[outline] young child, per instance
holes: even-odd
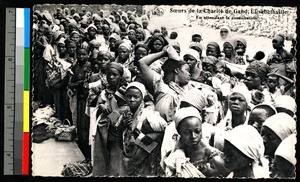
[[[291,89],[294,85],[294,81],[291,79],[282,75],[275,73],[270,73],[269,75],[268,73],[267,84],[267,88],[264,89],[266,89],[272,94],[273,98],[275,98],[280,95],[284,95],[291,90]],[[279,80],[280,79],[282,79],[286,81],[286,84],[284,85],[280,85]]]
[[[254,107],[253,108],[251,112],[249,117],[248,124],[251,125],[257,129],[260,134],[262,126],[262,125],[266,119],[273,115],[277,113],[276,109],[272,105],[268,104],[259,104]]]

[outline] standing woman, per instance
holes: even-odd
[[[258,132],[255,128],[249,125],[241,125],[236,127],[225,135],[224,149],[225,159],[225,167],[229,169],[229,170],[233,172],[233,178],[265,178],[269,177],[268,165],[267,161],[264,157],[264,150],[265,150],[262,138]]]
[[[163,51],[148,55],[139,60],[141,74],[144,79],[147,88],[150,88],[147,90],[153,90],[153,95],[155,96],[156,104],[156,110],[160,112],[161,116],[169,123],[173,118],[175,111],[179,105],[181,97],[185,92],[193,87],[189,82],[190,80],[189,65],[185,61],[181,60],[175,60],[170,58],[170,54],[177,54],[175,50],[172,46],[164,47]],[[163,64],[162,69],[164,72],[163,76],[159,74],[155,71],[150,68],[150,65],[157,60],[162,58],[169,55],[169,57]]]
[[[275,52],[272,53],[268,56],[267,60],[267,64],[270,66],[271,72],[275,72],[276,73],[287,77],[292,79],[294,74],[294,72],[292,72],[296,70],[290,70],[288,69],[288,65],[294,61],[293,56],[292,54],[283,48],[284,46],[284,37],[281,35],[275,35],[275,36],[272,41],[273,48],[275,49]],[[280,79],[280,85],[282,85],[286,82],[285,81]]]
[[[145,106],[144,102],[144,98],[147,93],[145,88],[143,84],[138,82],[131,82],[127,87],[125,94],[126,102],[130,108],[130,112],[124,116],[122,121],[119,126],[118,131],[120,138],[120,146],[123,150],[123,163],[126,172],[126,176],[141,176],[145,177],[150,176],[159,176],[163,174],[163,172],[159,164],[160,160],[160,148],[165,128],[167,124],[165,120],[160,116],[158,112],[154,110],[154,107],[149,106]],[[135,143],[139,137],[142,137],[141,143]],[[149,147],[155,145],[157,146],[151,148]]]
[[[162,34],[158,33],[155,34],[151,37],[147,46],[149,47],[150,51],[150,53],[156,53],[162,51],[164,46],[168,45],[168,41],[164,38]]]
[[[120,63],[112,62],[108,64],[107,69],[106,76],[108,84],[106,89],[102,91],[98,98],[98,102],[97,106],[98,108],[96,116],[97,117],[97,121],[94,126],[91,126],[91,132],[90,134],[93,139],[94,146],[93,149],[93,176],[119,176],[123,175],[122,164],[122,151],[119,147],[117,142],[118,132],[116,125],[118,119],[121,114],[129,107],[124,104],[126,104],[125,100],[121,98],[118,91],[121,86],[121,84],[123,73],[123,67]]]
[[[77,104],[77,116],[76,120],[78,143],[78,145],[84,156],[87,160],[91,159],[88,139],[89,135],[89,119],[87,115],[85,114],[86,104],[86,100],[88,96],[87,79],[91,71],[91,65],[89,61],[88,53],[86,49],[78,49],[77,52],[77,61],[72,70],[74,74],[71,78],[68,86],[72,89],[76,90]]]
[[[149,41],[150,42],[146,43],[149,49],[149,54],[157,53],[163,50],[163,47],[169,44],[167,40],[165,38],[161,33],[156,33],[145,42]],[[160,58],[162,59],[158,59],[152,63],[151,68],[159,73],[161,73],[161,68],[163,64],[164,60],[165,62],[164,58]]]

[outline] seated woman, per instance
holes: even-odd
[[[157,111],[154,111],[154,107],[145,107],[144,102],[144,98],[147,93],[145,88],[143,84],[138,82],[131,82],[127,87],[125,94],[126,101],[131,111],[125,114],[124,115],[118,128],[119,137],[120,141],[119,145],[123,150],[123,163],[125,171],[125,176],[161,176],[163,173],[162,169],[160,166],[160,148],[165,128],[167,124],[165,120],[161,117]]]
[[[271,169],[271,175],[270,173],[271,178],[295,178],[296,176],[295,171],[296,173],[296,161],[297,163],[296,156],[296,149],[295,149],[297,141],[296,134],[292,134],[286,138],[282,141],[278,147],[275,152],[275,155],[274,162]]]
[[[220,129],[221,128],[226,131],[226,130],[230,130],[239,125],[247,125],[248,123],[249,115],[251,106],[250,101],[251,103],[251,94],[249,90],[247,89],[245,85],[238,85],[233,88],[231,93],[228,98],[228,106],[229,108],[226,115],[217,125]]]
[[[173,47],[169,46],[164,48],[163,51],[156,53],[148,55],[139,60],[141,75],[144,79],[145,86],[149,90],[153,90],[154,92],[150,94],[154,95],[156,102],[155,108],[167,122],[170,122],[173,118],[174,113],[177,108],[178,107],[183,94],[188,90],[194,87],[190,82],[189,84],[190,78],[189,67],[187,63],[183,60],[179,60],[171,59],[170,56],[174,54],[178,55]],[[155,61],[166,56],[170,57],[163,63],[162,69],[164,72],[163,76],[159,74],[155,71],[150,68],[150,65]]]
[[[261,132],[261,136],[263,137],[265,149],[265,155],[269,158],[270,164],[273,164],[274,154],[277,148],[282,141],[290,135],[296,132],[296,122],[292,117],[285,113],[278,113],[270,117],[263,123]]]
[[[207,141],[208,142],[209,142],[211,135],[214,131],[214,127],[212,124],[217,117],[218,113],[218,109],[216,108],[217,104],[216,99],[217,101],[217,97],[216,95],[213,91],[203,88],[193,88],[189,90],[184,94],[179,107],[182,108],[188,107],[192,107],[196,108],[203,118],[203,122],[202,127],[203,128],[202,139]],[[178,132],[176,129],[174,119],[166,128],[162,145],[161,150],[162,161],[173,149],[176,144],[178,136]],[[163,162],[161,165],[164,166]]]
[[[216,149],[212,147],[207,143],[202,140],[202,118],[199,113],[197,109],[193,107],[186,107],[178,110],[175,115],[174,118],[175,125],[180,137],[176,146],[167,158],[163,161],[166,166],[166,176],[188,177],[183,174],[187,171],[191,174],[189,177],[223,177],[229,174],[228,170],[224,166],[224,160],[221,152]]]
[[[189,65],[190,69],[191,79],[194,80],[198,80],[199,77],[202,70],[202,64],[199,57],[199,53],[195,50],[190,48],[190,50],[189,48],[185,54],[184,53],[183,60]]]
[[[206,47],[206,56],[212,56],[216,58],[222,57],[221,56],[220,45],[219,47],[218,43],[211,41],[213,42],[209,42]]]
[[[262,138],[255,128],[249,125],[241,125],[236,127],[227,133],[225,137],[224,147],[225,161],[225,165],[229,170],[233,172],[233,178],[265,178],[269,177],[269,173],[268,168],[267,161],[264,157],[264,146]]]

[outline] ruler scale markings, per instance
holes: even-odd
[[[14,175],[14,151],[13,153],[14,145],[14,137],[15,103],[15,74],[15,43],[16,37],[15,33],[16,13],[15,8],[6,8],[6,19],[5,28],[6,32],[5,45],[5,101],[6,104],[4,108],[4,166],[4,175]]]

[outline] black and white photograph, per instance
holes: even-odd
[[[256,179],[265,178],[296,179],[296,146],[297,141],[296,116],[297,107],[296,100],[296,31],[297,7],[192,5],[76,4],[37,4],[32,7],[31,56],[31,175],[46,177],[76,177],[80,178],[97,177],[146,177],[181,178]]]

